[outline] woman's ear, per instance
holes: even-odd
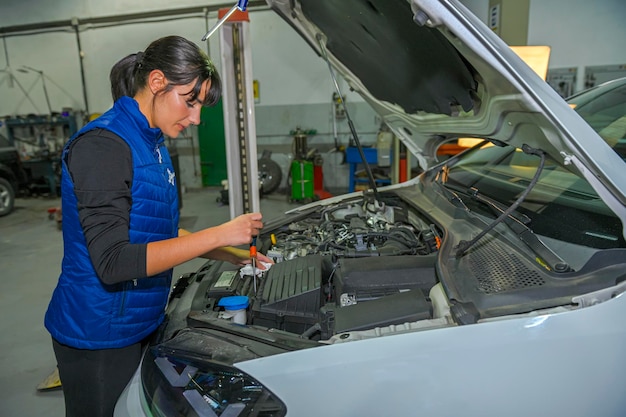
[[[157,95],[156,94],[165,89],[168,83],[166,78],[164,74],[161,70],[154,70],[149,73],[148,78],[148,86],[153,94]]]

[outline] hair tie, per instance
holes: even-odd
[[[142,67],[143,63],[143,61],[144,53],[140,51],[136,53],[136,65],[138,69]]]

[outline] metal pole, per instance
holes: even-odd
[[[224,85],[223,103],[226,143],[229,195],[229,207],[232,218],[244,213],[260,211],[259,195],[256,134],[254,112],[254,103],[252,83],[251,52],[248,44],[249,34],[249,22],[245,20],[231,20],[221,26],[220,35],[220,47],[222,62],[222,78]]]
[[[14,81],[9,62],[9,58],[7,46],[6,41],[6,37],[2,36],[3,42],[4,50],[6,66],[5,68],[9,78],[8,85],[9,89],[14,87]]]
[[[85,76],[84,61],[84,52],[82,49],[79,31],[79,25],[78,18],[72,18],[72,25],[75,31],[77,44],[79,55],[79,61],[80,67],[83,96],[85,107],[85,117],[88,118],[90,113],[89,108]]]
[[[52,111],[49,96],[46,85],[43,71],[41,71],[41,76],[44,94],[48,110],[51,115],[52,113]]]

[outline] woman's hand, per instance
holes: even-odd
[[[232,247],[223,247],[214,250],[207,254],[206,254],[208,258],[218,260],[229,262],[238,266],[243,266],[251,263],[250,253],[246,250]],[[261,262],[272,264],[274,264],[274,260],[261,253],[257,253],[257,269],[264,270],[267,268]]]
[[[265,270],[267,269],[265,265],[263,263],[275,264],[274,263],[272,259],[261,253],[257,253],[256,259],[257,257],[256,267],[260,270]],[[249,252],[247,255],[247,259],[243,260],[241,264],[243,265],[250,264],[251,264],[252,260],[250,257]]]
[[[257,256],[257,261],[272,264],[274,264],[274,261],[272,259],[261,253],[258,253]],[[259,269],[266,269],[264,265],[261,264]],[[256,266],[259,267],[259,265]]]
[[[251,263],[249,250],[238,249],[233,246],[249,245],[263,226],[261,213],[252,213],[239,216],[226,223],[193,233],[179,228],[179,237],[160,241],[148,242],[146,257],[146,276],[152,276],[197,257],[201,257],[226,261],[241,266]],[[257,258],[260,262],[273,263],[270,258],[258,253]],[[264,265],[259,263],[258,268],[262,270],[266,269]]]
[[[258,235],[263,226],[261,213],[251,213],[247,214],[241,215],[217,227],[222,235],[225,242],[224,246],[238,246],[244,244],[248,244],[252,241],[253,237]]]

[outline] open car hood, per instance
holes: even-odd
[[[624,162],[560,96],[526,64],[495,34],[457,0],[267,0],[268,4],[300,34],[321,57],[325,57],[351,88],[363,97],[418,160],[422,168],[426,169],[434,163],[437,149],[442,143],[465,137],[484,138],[520,147],[524,145],[543,150],[555,161],[582,174],[613,208],[622,211],[626,200],[626,180]]]

